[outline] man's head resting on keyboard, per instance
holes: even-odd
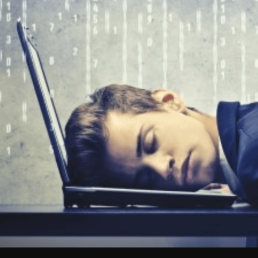
[[[219,165],[218,150],[218,135],[216,118],[202,113],[193,108],[187,107],[182,98],[174,92],[166,90],[160,90],[150,91],[125,85],[111,85],[95,92],[91,97],[91,102],[80,106],[73,112],[66,127],[66,145],[68,156],[68,168],[70,176],[74,184],[80,186],[87,186],[141,189],[181,191],[196,191],[212,183]]]

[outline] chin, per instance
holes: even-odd
[[[195,177],[187,184],[189,191],[197,191],[202,189],[210,184],[214,181],[215,176],[216,166],[212,165],[212,166],[201,168],[198,169],[198,172],[197,172]]]

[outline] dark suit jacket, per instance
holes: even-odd
[[[251,204],[258,205],[258,103],[254,103],[247,105],[242,105],[238,102],[220,102],[218,108],[217,115],[218,127],[223,149],[228,162],[232,170],[225,172],[226,179],[232,191],[240,196]]]

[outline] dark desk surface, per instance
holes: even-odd
[[[250,237],[258,236],[258,209],[255,209],[245,204],[239,204],[227,209],[173,209],[147,208],[128,208],[124,209],[114,208],[68,209],[66,210],[61,206],[0,206],[0,236],[100,236],[182,236],[226,236],[230,237],[237,236],[246,236]]]

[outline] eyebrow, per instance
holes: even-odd
[[[143,127],[145,126],[142,126],[137,137],[137,142],[136,147],[137,145],[136,152],[136,157],[140,158],[142,155],[142,135]]]

